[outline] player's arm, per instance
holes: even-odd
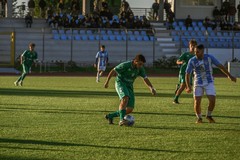
[[[191,93],[191,89],[190,80],[190,76],[191,74],[190,73],[186,73],[185,75],[186,87],[186,91],[187,93]]]
[[[104,85],[105,88],[108,88],[109,80],[110,82],[111,77],[116,75],[117,73],[113,68],[108,75]]]
[[[236,77],[233,77],[222,64],[217,65],[217,67],[228,77],[231,81],[236,82],[237,81]]]
[[[96,58],[95,61],[94,67],[97,67],[98,63],[99,53],[98,51],[95,57]]]
[[[190,58],[190,62],[189,60],[185,73],[186,71],[185,75],[186,87],[186,91],[187,93],[191,93],[192,88],[190,82],[191,75],[193,70],[193,65],[191,60]]]
[[[180,65],[184,63],[185,62],[181,60],[178,60],[177,59],[176,64]]]
[[[184,53],[177,59],[176,64],[179,65],[183,64],[184,62],[185,53]]]
[[[24,58],[25,58],[23,53],[20,58],[20,64],[23,64]]]
[[[146,77],[144,78],[143,79],[144,83],[148,86],[152,94],[152,95],[156,95],[156,90],[155,89],[148,78]]]
[[[238,80],[236,78],[232,76],[222,64],[214,57],[210,55],[209,56],[211,59],[213,64],[217,66],[231,81],[235,82]]]

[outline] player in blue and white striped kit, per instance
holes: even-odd
[[[204,47],[202,44],[195,47],[195,56],[189,60],[188,65],[186,71],[186,92],[189,93],[191,92],[190,80],[190,76],[193,71],[194,73],[194,84],[193,88],[194,104],[194,110],[197,117],[197,119],[196,123],[202,123],[201,104],[201,100],[205,90],[207,97],[209,101],[208,110],[206,116],[206,117],[210,123],[215,123],[215,121],[212,117],[212,111],[214,110],[216,98],[216,93],[214,85],[214,79],[212,73],[212,64],[213,64],[219,68],[231,81],[236,82],[237,79],[230,74],[225,68],[216,58],[211,55],[207,54],[204,54]]]
[[[97,52],[96,57],[95,67],[97,67],[97,72],[96,81],[97,83],[100,82],[100,77],[106,69],[106,67],[108,63],[108,53],[105,49],[105,46],[103,45],[101,45],[100,50],[101,51]]]

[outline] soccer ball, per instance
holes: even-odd
[[[131,115],[125,115],[124,120],[125,120],[128,122],[124,125],[129,126],[133,126],[133,125],[135,121],[133,116]]]

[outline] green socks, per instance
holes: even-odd
[[[121,122],[126,114],[126,109],[122,109],[124,110],[119,110],[115,112],[108,114],[108,116],[111,120],[112,119],[115,117],[119,117],[120,115],[120,120]]]
[[[176,95],[175,94],[174,101],[178,101],[179,95],[178,96]]]
[[[111,120],[112,119],[115,117],[119,117],[119,109],[118,111],[108,114],[108,116]]]
[[[119,110],[120,116],[120,121],[122,121],[123,120],[125,115],[126,115],[126,109],[122,109],[124,110]]]

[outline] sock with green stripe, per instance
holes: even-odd
[[[119,110],[120,120],[121,122],[123,120],[125,115],[126,115],[126,109],[122,109],[124,110]]]
[[[119,117],[120,113],[119,115],[119,110],[116,110],[118,111],[108,114],[108,116],[111,120],[112,119],[115,117]]]

